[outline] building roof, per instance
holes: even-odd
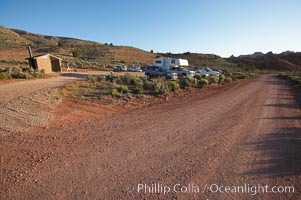
[[[34,56],[33,55],[32,59],[41,58],[50,58],[50,57],[62,60],[62,59],[53,55],[49,54],[42,54]],[[27,58],[25,59],[29,59],[31,58]]]

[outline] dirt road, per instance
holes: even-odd
[[[60,97],[53,88],[56,88],[72,82],[84,79],[90,74],[97,75],[95,74],[100,74],[104,75],[110,73],[103,71],[86,71],[88,72],[70,73],[65,73],[57,74],[53,77],[45,79],[28,80],[6,84],[0,84],[0,114],[1,118],[0,123],[0,134],[12,132],[16,133],[21,133],[26,131],[32,127],[47,127],[48,122],[52,120],[51,110],[57,106],[61,101]],[[133,74],[139,74],[138,72]]]
[[[61,86],[67,83],[73,82],[80,79],[81,77],[72,76],[67,74],[63,76],[57,76],[45,79],[40,79],[16,82],[7,84],[0,85],[0,90],[1,94],[0,101],[0,113],[1,117],[0,124],[0,133],[17,132],[23,132],[33,126],[38,126],[42,127],[47,125],[47,124],[51,119],[51,114],[47,112],[52,108],[55,107],[60,100],[59,96],[54,93],[51,89]]]
[[[34,132],[19,134],[2,134],[0,142],[0,179],[0,199],[301,199],[301,108],[289,86],[284,82],[272,76],[262,76],[250,81],[206,92],[191,93],[190,95],[174,97],[169,101],[157,103],[141,108],[103,117],[95,118],[73,116],[65,110],[57,113],[56,119],[50,124],[48,129],[38,129]],[[216,191],[216,186],[242,186],[249,187],[249,193],[227,192],[221,187],[221,192]],[[280,188],[283,193],[262,193],[254,195],[254,186],[259,185],[271,187],[277,186],[274,191]],[[283,192],[284,186],[294,186],[295,193]],[[59,119],[64,115],[72,119],[67,123]],[[181,186],[187,186],[188,190],[180,191]],[[172,190],[164,195],[163,188]]]

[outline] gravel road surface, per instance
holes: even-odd
[[[266,75],[247,81],[206,92],[194,92],[188,95],[175,97],[168,101],[156,103],[140,108],[119,113],[86,120],[73,118],[67,111],[56,116],[57,121],[50,124],[48,128],[21,134],[0,134],[0,199],[301,199],[301,108],[294,93],[285,82],[270,75]],[[254,186],[268,186],[269,191],[275,186],[283,193],[267,192],[254,195]],[[225,192],[225,186],[241,186],[250,191]],[[59,121],[61,115],[69,116],[74,123],[65,123]],[[294,186],[295,193],[282,190],[286,186]],[[40,87],[44,80],[39,80],[35,83]],[[164,195],[163,188],[172,190]],[[52,85],[59,85],[63,82],[57,82]],[[8,95],[8,99],[16,98]],[[221,192],[216,191],[218,185]]]

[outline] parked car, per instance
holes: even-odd
[[[208,67],[205,67],[201,69],[196,71],[197,74],[199,74],[207,76],[214,74],[212,75],[218,75],[222,74],[218,71],[215,71]]]
[[[127,67],[125,66],[115,66],[114,68],[113,66],[113,71],[116,72],[127,71]]]
[[[130,72],[142,72],[142,69],[138,67],[132,67],[127,70]]]
[[[164,71],[163,68],[155,66],[151,66],[146,68],[145,74],[148,78],[157,77],[165,77],[167,79],[177,79],[178,77],[177,73],[172,72],[168,71]]]
[[[192,71],[187,69],[183,67],[173,67],[168,71],[175,73],[177,73],[178,76],[193,76],[195,75],[195,71]]]

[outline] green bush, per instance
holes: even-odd
[[[231,77],[226,77],[224,80],[225,83],[231,83],[232,81]]]
[[[207,77],[207,79],[209,82],[209,84],[217,84],[219,81],[219,77],[216,75],[209,75],[211,76]]]
[[[111,95],[114,96],[116,96],[118,94],[118,90],[115,88],[114,87],[111,91]]]
[[[179,84],[181,89],[187,89],[188,87],[196,85],[197,84],[196,80],[197,81],[194,77],[190,77],[184,76],[180,78]]]
[[[134,76],[128,73],[124,74],[122,77],[121,75],[118,83],[121,84],[128,84],[126,85],[131,84],[131,81]]]
[[[117,88],[117,89],[120,93],[125,94],[129,92],[129,90],[127,86],[126,85],[122,85]]]
[[[299,85],[297,84],[301,84],[301,80],[299,76],[292,76],[291,75],[290,80],[293,84]]]
[[[249,77],[250,76],[246,73],[241,72],[237,72],[232,74],[233,77],[231,77],[235,80],[236,79],[248,79]]]
[[[199,74],[195,74],[195,78],[198,80],[199,80],[203,78],[202,75]]]
[[[167,96],[169,94],[169,90],[168,86],[162,81],[156,80],[153,83],[153,91],[155,95],[162,95]]]
[[[90,73],[87,78],[88,81],[92,81],[93,77]]]
[[[202,78],[198,81],[197,86],[197,87],[202,88],[206,87],[209,83],[210,82],[206,79]]]
[[[153,90],[154,86],[153,88],[153,82],[149,81],[150,80],[145,80],[143,84],[143,88],[146,90]]]
[[[0,72],[0,80],[2,80],[6,79],[6,74],[4,72]]]
[[[249,77],[252,78],[256,76],[256,74],[254,73],[249,73]]]
[[[178,83],[173,81],[174,82],[169,82],[168,85],[169,90],[173,92],[175,92],[180,88]]]
[[[76,50],[72,51],[73,58],[74,57],[79,57],[80,55],[80,54],[79,50]]]
[[[136,94],[142,94],[144,91],[145,90],[141,87],[136,87],[133,89],[133,93]]]
[[[113,74],[114,73],[109,73],[111,74],[107,74],[106,77],[106,81],[109,82],[113,83],[114,82],[118,82],[119,77],[118,76]]]
[[[138,86],[142,86],[143,85],[143,81],[139,78],[141,77],[135,76],[133,76],[130,81],[130,84],[133,85]]]
[[[218,83],[220,84],[224,82],[225,80],[225,75],[221,74],[220,76],[219,74],[219,78]]]

